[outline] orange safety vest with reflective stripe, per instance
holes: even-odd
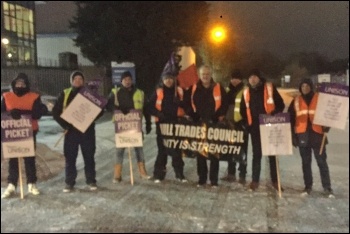
[[[301,95],[296,96],[294,100],[294,108],[296,113],[295,132],[296,133],[302,133],[306,132],[307,128],[308,120],[309,118],[312,125],[312,129],[316,132],[320,134],[323,134],[322,126],[314,124],[313,125],[314,116],[316,108],[318,98],[318,94],[316,93],[315,93],[311,101],[309,106],[308,107],[305,101],[302,97]]]
[[[220,85],[217,83],[216,83],[213,89],[213,95],[215,102],[215,111],[216,111],[220,108],[222,100],[221,93]],[[194,103],[193,97],[197,87],[197,84],[194,84],[192,87],[191,100],[191,104],[194,112],[198,111],[197,110],[196,107]]]
[[[268,82],[266,82],[264,86],[264,107],[267,114],[271,114],[275,109],[275,104],[273,98],[273,87],[272,83]],[[248,121],[248,125],[252,125],[252,117],[250,108],[249,104],[250,100],[250,92],[248,86],[244,91],[244,96],[246,107],[247,117]]]
[[[10,111],[14,109],[25,110],[32,111],[33,105],[35,101],[39,96],[39,94],[33,92],[29,92],[24,95],[20,97],[19,97],[12,92],[7,92],[3,94],[5,101],[7,111]],[[39,120],[33,119],[32,120],[32,125],[33,131],[37,131],[39,130],[38,121]]]
[[[164,96],[164,92],[163,88],[158,88],[156,91],[157,98],[156,101],[155,106],[157,110],[161,111],[162,103]],[[183,99],[183,97],[184,93],[182,88],[181,87],[177,87],[177,93],[180,100],[181,102]],[[183,109],[184,108],[178,107],[177,111],[177,115],[178,117],[182,117],[186,114],[185,113]],[[156,123],[159,120],[156,116],[155,119]]]

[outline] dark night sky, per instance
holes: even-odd
[[[332,59],[349,57],[349,1],[321,2],[308,2],[296,1],[286,2],[282,1],[252,2],[239,1],[231,2],[220,1],[216,2],[208,2],[212,5],[211,10],[211,19],[216,22],[220,22],[230,26],[234,33],[234,38],[231,43],[237,43],[238,47],[260,50],[264,49],[271,52],[279,57],[284,58],[289,54],[304,51],[316,51]],[[68,32],[68,21],[75,12],[75,7],[72,1],[68,2],[60,1],[49,1],[45,4],[36,6],[37,12],[37,27],[38,33],[63,32]]]

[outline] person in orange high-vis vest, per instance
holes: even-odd
[[[252,181],[249,185],[249,189],[253,191],[257,189],[259,186],[261,167],[262,152],[260,132],[259,121],[259,114],[268,114],[272,115],[278,113],[283,112],[285,106],[282,98],[273,84],[267,81],[261,76],[261,72],[257,69],[253,69],[248,77],[248,86],[243,93],[244,100],[241,104],[241,114],[244,121],[251,136],[253,153],[252,166]],[[271,180],[274,188],[278,191],[278,183],[276,165],[276,160],[275,156],[268,156],[269,158]]]
[[[194,122],[206,124],[211,123],[215,124],[224,120],[228,106],[225,89],[220,84],[213,81],[212,76],[212,70],[210,66],[204,65],[199,68],[199,75],[200,79],[197,83],[190,87],[185,99],[186,107],[186,113],[191,116]],[[197,152],[197,171],[199,178],[197,187],[202,187],[206,185],[208,176],[208,172],[207,159],[210,159],[209,178],[212,188],[216,188],[218,185],[219,163],[219,158],[215,155],[208,153],[208,157],[202,155]]]
[[[30,91],[30,85],[28,77],[25,73],[19,73],[16,77],[11,83],[12,91],[4,93],[1,103],[1,112],[9,112],[13,119],[20,119],[22,114],[32,115],[32,126],[33,130],[34,146],[36,146],[36,135],[39,129],[38,121],[47,111],[46,106],[42,104],[39,94]],[[34,195],[38,195],[41,193],[36,186],[37,179],[36,170],[35,159],[35,155],[32,157],[25,157],[24,159],[28,188],[28,192]],[[19,175],[18,158],[10,158],[9,161],[9,167],[8,186],[4,193],[2,194],[2,198],[7,198],[16,193],[16,188]]]
[[[318,97],[318,93],[313,92],[313,82],[309,79],[303,79],[300,84],[299,90],[301,94],[296,96],[291,103],[288,110],[291,116],[291,121],[293,137],[293,146],[299,147],[299,151],[302,159],[302,166],[304,182],[305,187],[301,194],[302,196],[306,196],[310,194],[312,190],[313,181],[311,164],[312,160],[312,150],[320,171],[321,181],[325,195],[329,197],[334,197],[332,188],[331,187],[330,175],[327,160],[326,149],[324,145],[321,155],[320,150],[324,133],[329,131],[328,127],[321,126],[313,123]]]
[[[170,122],[177,123],[179,118],[184,117],[183,102],[183,97],[184,93],[182,88],[176,85],[176,77],[171,73],[167,72],[162,75],[162,84],[156,89],[154,93],[151,97],[148,104],[148,109],[150,114],[155,117],[156,126],[157,142],[158,152],[156,160],[154,166],[154,170],[153,174],[155,183],[159,183],[165,179],[166,173],[166,167],[168,154],[172,156],[172,165],[174,169],[176,179],[183,183],[187,182],[187,181],[184,175],[184,163],[180,149],[167,149],[163,144],[163,138],[160,129],[160,123],[165,122]]]

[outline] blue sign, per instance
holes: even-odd
[[[112,73],[112,82],[114,86],[119,86],[121,83],[121,74],[126,71],[129,71],[132,75],[133,84],[137,84],[136,83],[135,64],[130,62],[126,62],[120,63],[113,62],[111,63]]]

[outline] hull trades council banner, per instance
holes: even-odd
[[[264,114],[259,115],[260,131],[261,142],[262,150],[262,156],[277,155],[293,155],[292,143],[291,130],[290,117],[289,113],[280,113],[275,115],[262,115]]]
[[[32,120],[30,115],[21,115],[21,118],[17,120],[12,119],[10,115],[6,113],[1,114],[1,137],[2,149],[4,158],[30,157],[35,156],[34,144],[32,124]]]
[[[107,103],[107,100],[96,93],[86,88],[82,88],[65,110],[63,112],[60,117],[70,123],[76,128],[83,133],[85,132],[95,119],[102,110]]]
[[[185,122],[178,122],[174,123],[170,122],[160,123],[160,129],[162,136],[164,146],[168,149],[172,150],[176,149],[185,151],[186,152],[198,153],[204,157],[208,157],[208,154],[212,154],[216,156],[221,160],[229,160],[233,159],[236,161],[240,161],[243,153],[244,135],[244,131],[228,124],[212,124]]]
[[[319,95],[317,103],[316,108],[314,119],[314,123],[320,125],[345,130],[349,109],[349,86],[333,83],[322,83],[319,89]]]
[[[114,115],[115,130],[115,134],[116,148],[137,147],[143,147],[142,130],[142,114],[140,110],[131,109],[129,113],[125,115],[119,110],[115,110]]]

